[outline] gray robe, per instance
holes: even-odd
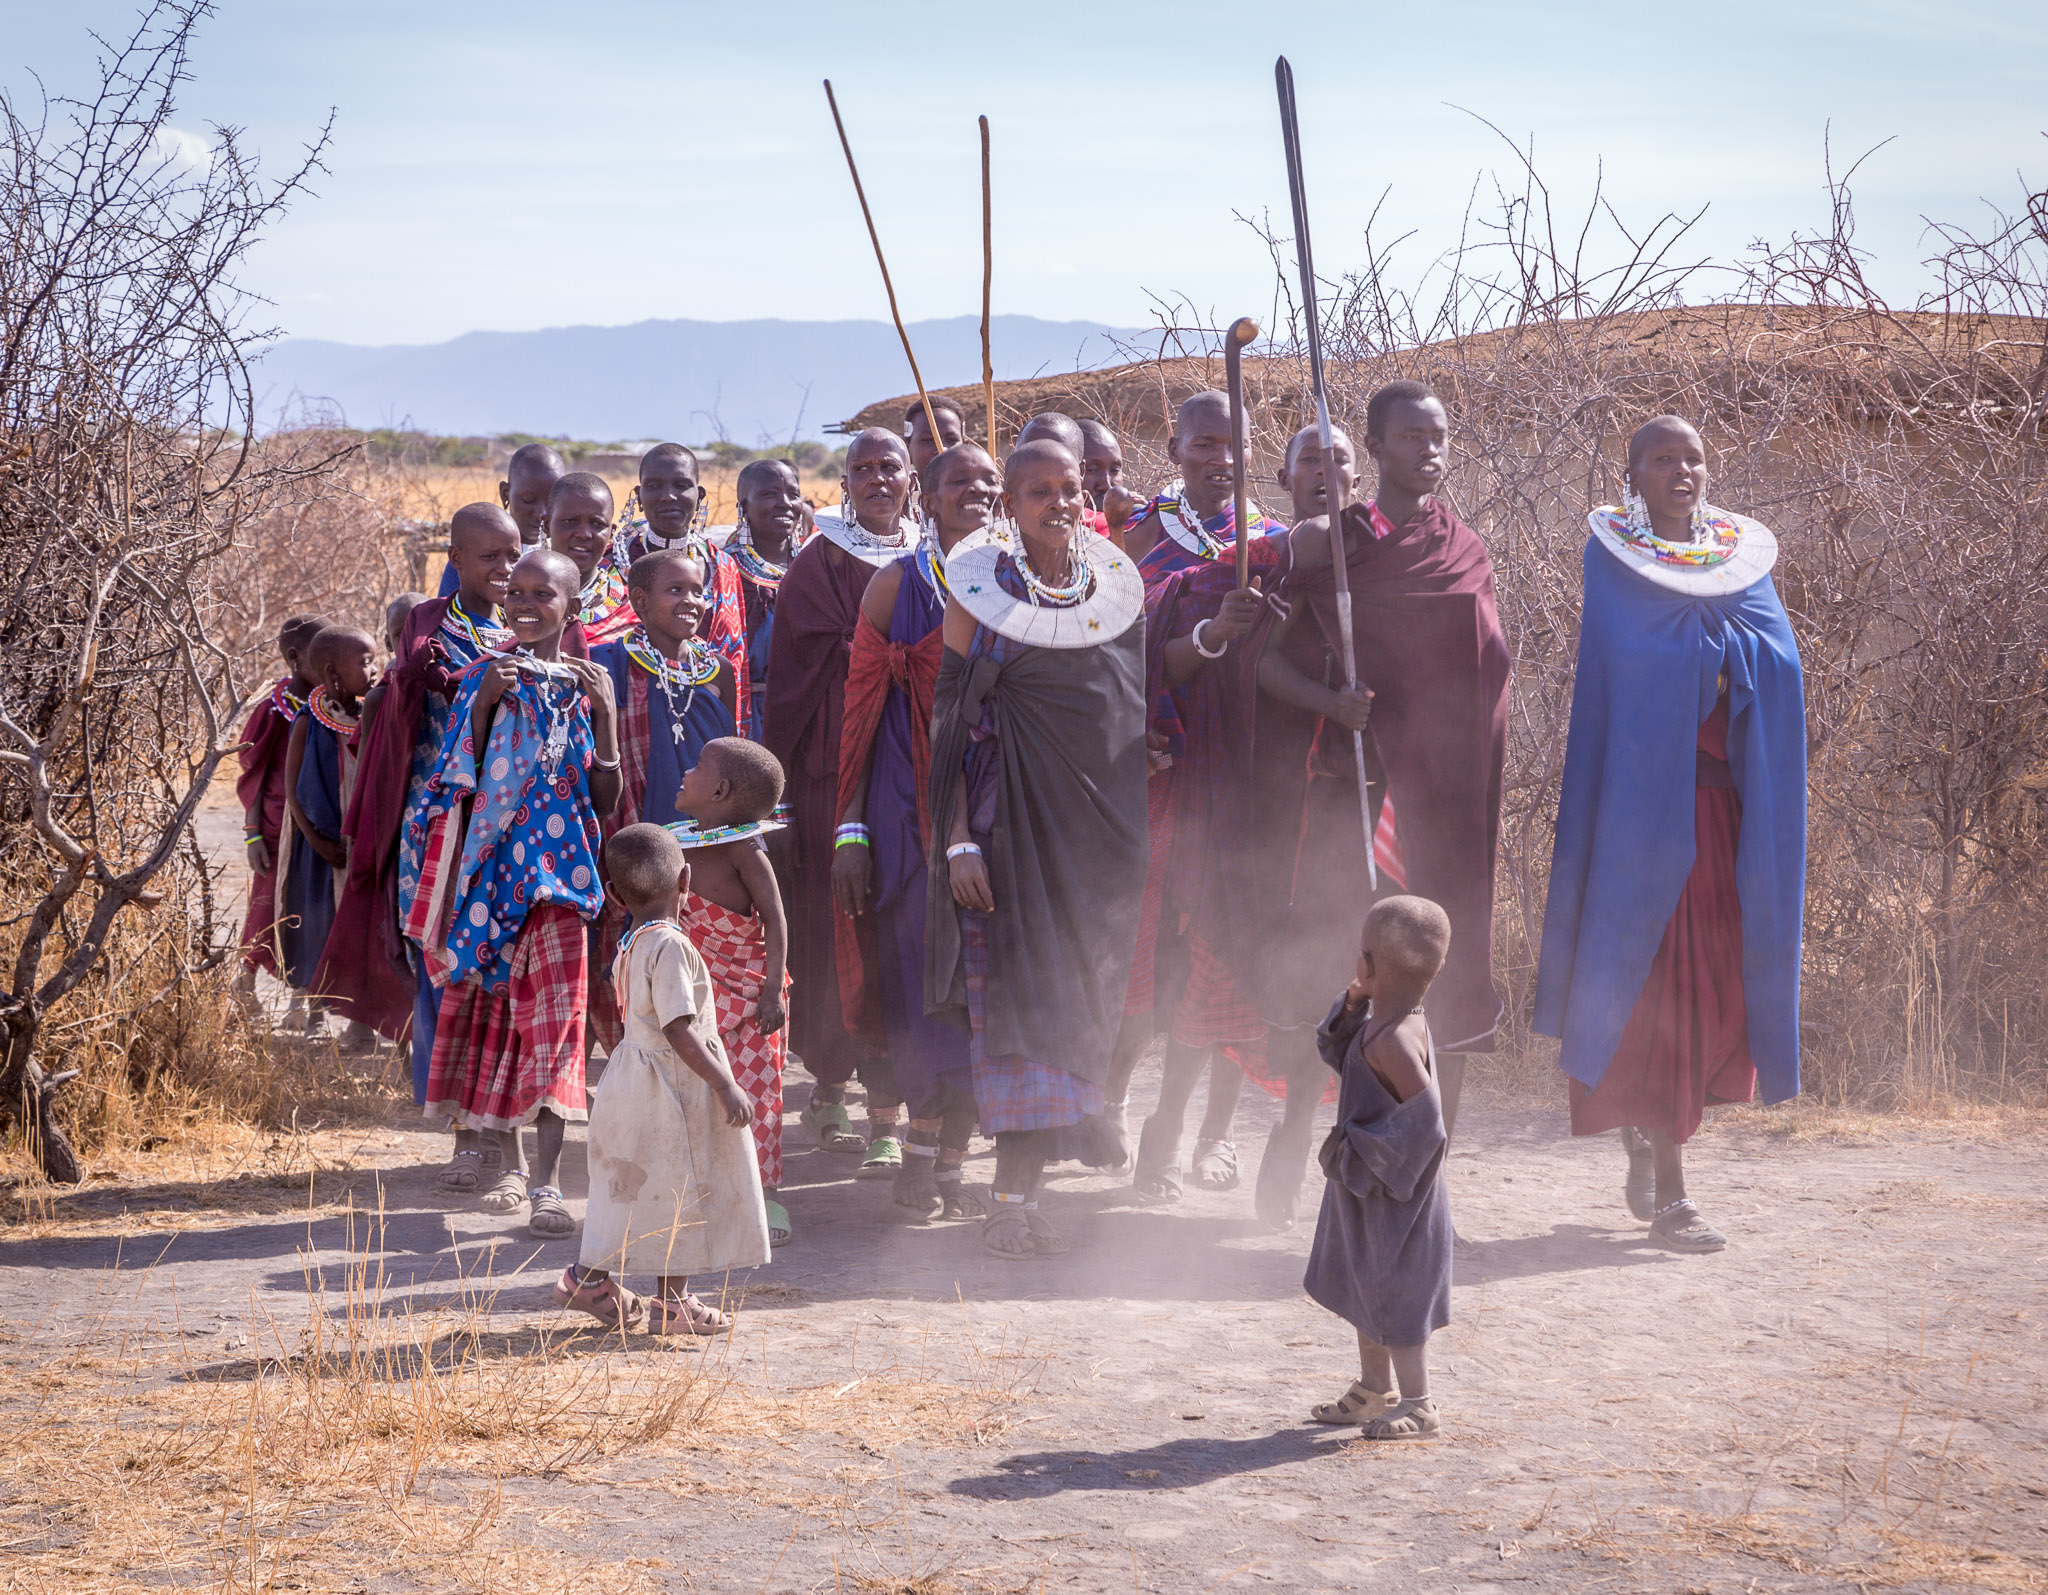
[[[1432,1042],[1429,1085],[1405,1103],[1397,1101],[1364,1059],[1365,1046],[1387,1026],[1370,1022],[1369,1009],[1346,1016],[1341,996],[1317,1032],[1320,1055],[1341,1077],[1337,1122],[1322,1150],[1327,1183],[1303,1286],[1311,1297],[1384,1347],[1417,1346],[1449,1322],[1453,1230],[1443,1167],[1447,1146]]]

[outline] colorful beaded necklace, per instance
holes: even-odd
[[[497,620],[495,608],[490,618],[479,621],[468,615],[458,595],[450,600],[442,625],[451,635],[467,640],[480,653],[496,652],[511,644],[513,633]]]
[[[1653,529],[1647,506],[1641,494],[1629,494],[1625,509],[1607,510],[1612,529],[1625,544],[1662,564],[1707,569],[1722,565],[1735,553],[1741,538],[1739,526],[1726,513],[1702,502],[1693,509],[1690,522],[1691,540],[1682,544],[1660,538]]]
[[[322,686],[314,689],[307,705],[318,722],[339,736],[345,737],[354,734],[360,721],[360,712],[352,714],[338,704],[328,688]]]
[[[699,688],[716,680],[724,657],[696,638],[684,639],[679,659],[671,662],[653,646],[643,625],[635,629],[624,642],[628,657],[656,680],[669,711],[672,738],[679,749],[686,741],[684,721]],[[676,697],[678,690],[684,694],[679,706]]]
[[[283,678],[274,683],[270,698],[271,708],[289,724],[306,708],[308,701],[290,690],[290,678]]]

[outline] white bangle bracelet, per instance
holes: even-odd
[[[978,844],[971,841],[953,845],[948,848],[947,857],[949,861],[966,854],[981,855],[982,851]]]
[[[1205,629],[1211,623],[1207,617],[1196,624],[1189,635],[1189,639],[1201,657],[1208,660],[1213,660],[1223,657],[1229,646],[1228,642],[1212,651],[1206,647],[1202,639]]]

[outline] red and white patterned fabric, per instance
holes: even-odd
[[[763,1185],[778,1188],[782,1178],[782,1081],[787,1045],[787,1023],[770,1036],[762,1033],[758,1021],[759,1001],[766,974],[766,935],[759,913],[743,915],[691,892],[682,898],[683,927],[705,961],[715,989],[718,1027],[735,1079],[754,1103],[753,1131]],[[785,1012],[790,982],[785,972],[783,983]]]
[[[1405,892],[1407,885],[1406,869],[1398,834],[1393,800],[1390,795],[1384,798],[1374,837],[1375,864],[1383,882]]]
[[[587,992],[587,939],[584,919],[572,908],[545,901],[529,909],[508,958],[508,993],[494,996],[473,976],[448,987],[443,994],[426,1092],[425,1115],[434,1120],[451,1114],[462,1128],[503,1130],[533,1122],[543,1107],[574,1123],[586,1119],[584,1020]]]

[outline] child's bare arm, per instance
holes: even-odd
[[[1381,1033],[1366,1049],[1364,1058],[1375,1074],[1399,1102],[1406,1102],[1426,1089],[1429,1078],[1428,1062],[1421,1037],[1413,1033],[1409,1022],[1402,1022]]]
[[[727,1116],[728,1124],[736,1127],[750,1124],[752,1117],[752,1104],[744,1089],[739,1086],[727,1066],[705,1048],[692,1026],[692,1016],[683,1016],[670,1021],[663,1028],[663,1034],[686,1067],[713,1087]]]
[[[765,965],[762,989],[758,1004],[757,1023],[763,1034],[775,1034],[787,1019],[782,994],[787,955],[787,925],[779,887],[765,851],[756,840],[738,844],[735,860],[736,872],[763,921],[765,945]]]

